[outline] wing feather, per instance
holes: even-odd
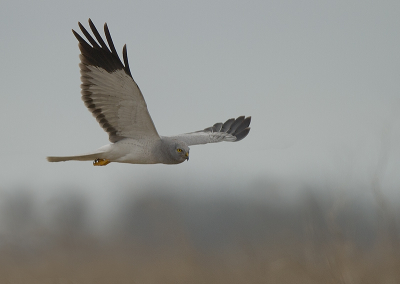
[[[86,39],[86,40],[73,30],[73,33],[79,42],[80,56],[81,63],[80,63],[82,98],[85,105],[96,119],[100,125],[109,135],[109,141],[116,142],[125,138],[135,138],[160,139],[156,129],[149,113],[143,96],[139,88],[133,79],[130,70],[127,55],[126,44],[123,48],[123,59],[124,63],[122,63],[118,55],[111,37],[107,24],[104,25],[104,30],[108,45],[103,40],[92,21],[89,18],[89,26],[96,40],[95,40],[80,22],[79,27]]]
[[[249,126],[251,121],[251,117],[250,116],[246,118],[243,116],[241,116],[236,119],[229,119],[224,123],[217,123],[212,126],[199,131],[183,134],[171,137],[172,138],[177,140],[184,141],[188,146],[193,145],[221,142],[223,141],[236,142],[241,140],[245,138],[248,134],[250,130]]]

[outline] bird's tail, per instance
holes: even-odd
[[[77,161],[89,161],[97,159],[101,159],[102,157],[103,152],[95,152],[97,153],[92,153],[83,155],[71,156],[61,156],[57,157],[53,156],[47,157],[47,160],[50,162],[57,162],[74,160]]]

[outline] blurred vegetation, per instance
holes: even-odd
[[[217,283],[400,283],[400,259],[398,219],[398,207],[382,201],[385,197],[380,194],[380,200],[346,196],[314,190],[304,190],[296,200],[289,201],[279,196],[279,192],[261,198],[257,193],[269,190],[260,185],[255,189],[248,189],[248,199],[240,195],[236,198],[223,195],[197,196],[174,193],[164,189],[123,197],[107,222],[102,223],[102,230],[93,230],[92,221],[87,198],[82,195],[70,193],[54,197],[48,205],[39,204],[31,192],[22,190],[1,194],[0,211],[0,283]]]

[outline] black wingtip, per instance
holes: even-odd
[[[92,47],[79,35],[76,31],[72,29],[72,31],[74,35],[78,41],[80,45],[81,52],[82,52],[82,48],[88,50],[90,50]]]
[[[248,117],[244,119],[232,134],[235,135],[241,132],[250,125],[251,119],[251,117]]]
[[[116,49],[112,40],[111,36],[107,23],[105,23],[104,26],[104,30],[106,37],[108,43],[111,50],[111,53],[117,55],[118,57]]]
[[[76,31],[72,30],[74,35],[80,43],[79,47],[85,62],[83,63],[86,65],[91,65],[103,68],[108,72],[114,72],[112,71],[123,69],[127,75],[132,76],[128,63],[126,48],[125,46],[123,51],[125,66],[120,59],[116,50],[113,42],[106,22],[104,25],[104,29],[106,40],[105,42],[96,28],[92,20],[89,18],[88,20],[90,29],[94,36],[90,35],[87,29],[78,21],[78,25],[80,29],[84,36],[80,36]],[[106,41],[108,45],[107,47]]]
[[[236,134],[236,138],[235,142],[241,141],[243,139],[248,135],[250,131],[250,127],[248,127],[246,128],[240,132],[241,133]]]
[[[126,43],[123,47],[123,57],[125,68],[124,66],[125,71],[128,75],[132,77],[132,76],[129,65],[127,53],[127,50]]]
[[[234,134],[236,131],[236,130],[241,124],[244,121],[245,117],[246,116],[239,116],[232,124],[230,128],[227,132],[228,133],[234,135]]]
[[[222,128],[223,124],[224,123],[215,123],[212,128],[212,131],[215,132],[220,132]]]
[[[89,17],[89,25],[93,33],[97,40],[100,44],[103,49],[107,51],[109,51],[108,47],[107,46],[100,35],[97,29]]]
[[[239,117],[235,119],[235,118],[228,119],[225,123],[216,123],[212,126],[204,129],[203,132],[224,132],[236,137],[236,138],[235,142],[239,141],[243,139],[249,134],[250,130],[251,116],[246,117],[244,116],[239,116]]]
[[[78,25],[81,30],[84,29],[85,29],[81,23],[82,22],[78,22]]]
[[[229,119],[223,124],[221,130],[219,131],[223,132],[227,132],[228,131],[235,120],[236,119],[233,118]]]

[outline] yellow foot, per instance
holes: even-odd
[[[104,159],[95,159],[97,160],[93,161],[93,165],[96,166],[105,166],[110,163],[110,160]]]

